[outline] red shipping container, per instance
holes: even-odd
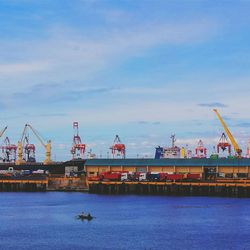
[[[113,181],[117,180],[117,181],[121,179],[121,173],[111,173],[107,172],[102,174],[103,178],[104,179],[109,180],[113,180]]]
[[[168,174],[166,173],[160,173],[160,181],[165,181],[167,178]]]
[[[191,179],[200,180],[201,179],[201,175],[200,174],[196,174],[192,173],[194,174],[189,173],[188,175],[187,173],[187,179]]]
[[[176,181],[177,180],[181,180],[185,177],[184,176],[183,174],[168,174],[167,177],[168,180]]]

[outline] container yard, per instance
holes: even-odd
[[[100,159],[86,160],[84,168],[87,174],[87,178],[90,192],[99,193],[138,193],[180,195],[216,195],[229,196],[250,197],[250,167],[250,159],[195,159],[125,159]]]
[[[194,151],[177,146],[175,135],[171,135],[171,147],[165,147],[159,146],[155,148],[155,159],[126,158],[126,146],[117,134],[109,150],[113,158],[97,158],[94,154],[90,154],[85,159],[86,144],[82,142],[79,132],[79,122],[73,122],[73,135],[71,151],[72,159],[65,162],[52,162],[51,157],[51,140],[44,141],[37,131],[29,124],[25,125],[17,145],[10,143],[8,136],[3,140],[2,151],[2,163],[0,163],[0,191],[16,191],[20,190],[33,191],[51,191],[55,190],[74,191],[89,191],[93,193],[154,193],[174,195],[216,195],[229,196],[250,197],[250,169],[249,146],[245,155],[217,110],[214,110],[224,130],[216,146],[216,151],[209,156],[202,140],[199,140]],[[45,152],[44,161],[40,163],[36,161],[36,145],[30,142],[29,133],[33,133],[43,147]],[[227,157],[220,157],[220,151],[227,152]],[[6,126],[0,133],[1,138],[7,130]]]

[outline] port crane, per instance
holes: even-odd
[[[202,140],[199,140],[196,148],[195,149],[195,154],[196,158],[206,158],[207,152],[207,148],[204,147],[204,144]]]
[[[116,135],[115,139],[114,140],[113,145],[110,147],[112,155],[113,155],[113,158],[115,158],[115,156],[119,156],[118,157],[120,156],[121,158],[125,158],[125,144],[122,143],[120,139],[119,135]]]
[[[229,156],[231,156],[231,144],[229,143],[227,138],[224,132],[223,132],[221,136],[217,145],[217,152],[219,155],[220,149],[224,152],[227,148]]]
[[[74,132],[73,141],[71,150],[72,158],[75,159],[75,158],[82,159],[84,158],[84,156],[86,145],[81,142],[81,138],[79,134],[79,129],[78,122],[73,122],[73,126]]]
[[[16,155],[16,149],[17,149],[16,145],[12,144],[10,144],[10,141],[8,137],[6,137],[3,143],[5,144],[0,148],[2,148],[3,160],[3,161],[10,162],[14,161],[15,163]],[[0,138],[1,138],[7,129],[7,125],[0,133]]]
[[[242,151],[238,145],[236,141],[230,131],[222,118],[219,113],[217,109],[213,109],[213,110],[216,114],[226,133],[233,146],[235,153],[237,157],[241,158]]]
[[[3,144],[2,149],[3,161],[6,162],[15,162],[16,160],[16,154],[17,146],[13,144],[10,143],[9,137],[6,137],[4,141],[4,146]]]
[[[24,138],[24,145],[25,161],[28,162],[36,162],[35,153],[35,149],[36,151],[35,145],[30,143],[29,141],[29,137],[27,134]]]
[[[39,135],[37,131],[29,124],[26,124],[23,131],[20,141],[18,143],[18,155],[16,163],[18,165],[19,165],[26,162],[25,161],[23,158],[23,145],[25,142],[26,140],[26,152],[27,154],[29,149],[30,150],[29,153],[30,154],[34,152],[30,151],[35,149],[32,145],[34,144],[29,144],[29,141],[27,144],[27,141],[26,132],[28,128],[30,129],[40,142],[43,147],[45,148],[46,153],[45,160],[42,162],[46,165],[50,164],[52,162],[51,159],[51,143],[50,139],[46,144]],[[31,146],[33,147],[30,147]]]

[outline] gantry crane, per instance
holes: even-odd
[[[224,152],[226,149],[228,152],[229,156],[231,156],[231,144],[229,143],[227,138],[224,132],[223,132],[217,145],[217,152],[219,155],[220,149]]]
[[[81,138],[79,134],[79,129],[78,122],[73,122],[73,126],[74,132],[73,141],[71,150],[72,158],[74,159],[78,158],[79,159],[83,159],[84,157],[84,156],[86,145],[81,142]]]
[[[23,147],[24,145],[25,161],[28,162],[36,162],[35,153],[36,148],[34,144],[31,144],[29,140],[29,136],[27,134],[24,138],[24,142]]]
[[[12,152],[13,155],[13,153],[15,154],[11,148],[12,144],[10,147],[10,145],[6,145],[7,146],[2,146],[2,154],[3,152],[4,156],[7,156],[3,158],[5,159],[3,160],[5,160],[6,157],[7,160],[8,162],[9,160],[9,156]],[[1,138],[7,129],[7,125],[0,133],[0,138]],[[9,138],[7,136],[6,139],[5,138],[4,142],[6,144],[9,142]],[[11,151],[11,152],[9,151],[10,149]]]
[[[113,158],[115,158],[115,156],[123,158],[125,158],[125,144],[122,143],[119,136],[117,134],[114,140],[113,145],[110,147],[112,155],[113,155]]]
[[[206,158],[207,152],[207,148],[204,147],[204,144],[202,140],[199,140],[196,148],[195,149],[195,157],[200,158]]]
[[[22,136],[19,142],[18,143],[18,157],[16,163],[18,165],[19,165],[25,162],[23,159],[23,144],[25,137],[25,135],[27,128],[30,128],[33,133],[37,138],[45,149],[46,153],[46,156],[44,161],[42,162],[46,165],[50,164],[52,162],[51,159],[51,142],[50,140],[46,143],[42,140],[38,133],[30,124],[26,124],[23,131]]]
[[[215,112],[225,131],[232,144],[237,157],[241,158],[242,151],[238,145],[236,141],[230,131],[222,118],[219,113],[217,109],[213,109],[214,113]]]
[[[10,137],[6,137],[3,143],[5,144],[2,146],[2,150],[3,160],[5,162],[15,162],[16,160],[16,154],[17,146],[15,144],[11,144],[9,138]]]

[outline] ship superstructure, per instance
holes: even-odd
[[[167,158],[174,159],[181,158],[181,148],[175,145],[176,139],[175,135],[173,133],[170,138],[171,138],[171,147],[162,147],[158,146],[156,149],[155,157],[156,159]]]

